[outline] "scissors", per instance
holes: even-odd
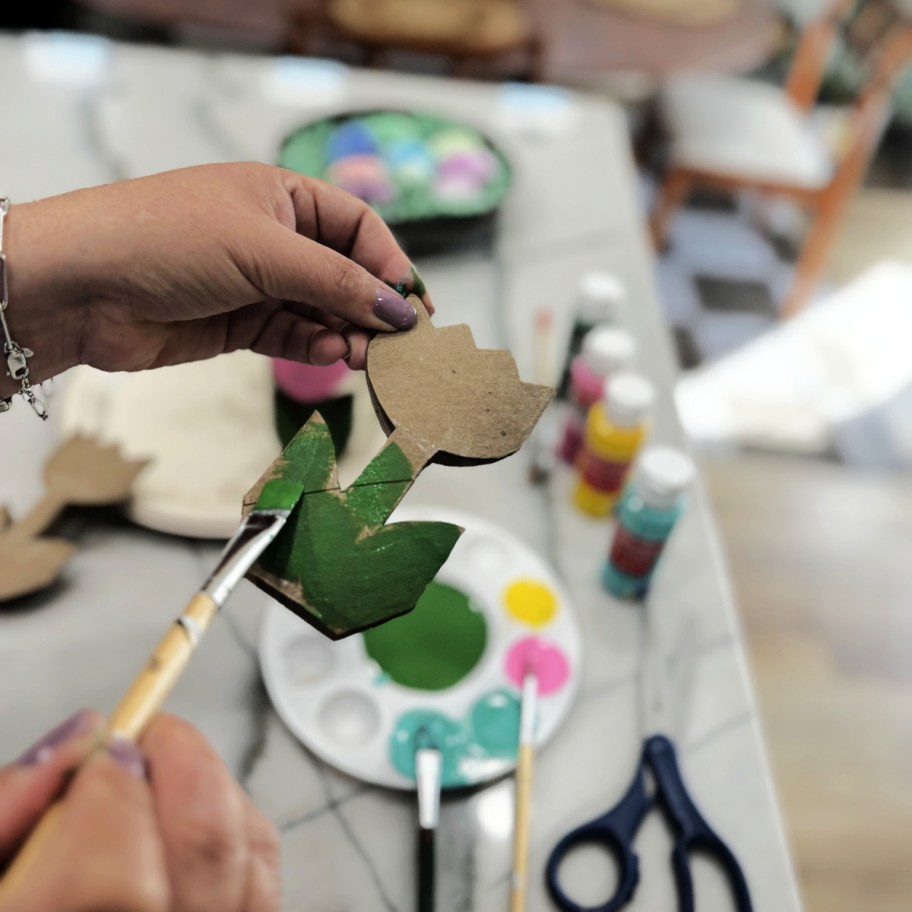
[[[647,814],[657,806],[673,832],[674,842],[671,860],[680,912],[694,912],[694,895],[690,864],[690,853],[699,852],[716,863],[727,879],[737,912],[753,912],[746,879],[735,855],[704,819],[689,794],[682,778],[673,742],[668,736],[673,696],[681,691],[673,687],[674,658],[660,650],[645,621],[646,648],[640,672],[641,721],[646,735],[633,781],[616,806],[565,835],[552,850],[546,869],[547,886],[552,899],[563,912],[614,912],[631,901],[639,880],[639,859],[633,848],[634,839]],[[581,906],[564,891],[559,875],[561,864],[570,851],[584,844],[600,845],[612,853],[618,864],[618,886],[614,895],[599,906]],[[678,650],[676,661],[680,664],[682,653]],[[649,792],[650,775],[655,788]]]

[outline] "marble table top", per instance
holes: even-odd
[[[491,248],[467,250],[418,262],[438,306],[437,324],[468,322],[480,346],[512,348],[524,376],[532,378],[534,310],[545,304],[554,309],[559,339],[568,331],[575,280],[584,270],[605,269],[619,276],[629,295],[627,322],[639,340],[642,366],[660,388],[652,438],[679,446],[683,440],[673,406],[674,363],[656,300],[622,111],[604,101],[569,95],[559,123],[548,128],[512,117],[497,86],[326,68],[308,71],[264,58],[7,36],[0,42],[0,188],[16,202],[83,186],[202,162],[244,159],[274,160],[278,142],[290,127],[329,110],[382,105],[426,107],[479,124],[502,144],[515,163],[516,181]],[[255,645],[266,597],[244,582],[221,615],[168,704],[203,730],[282,835],[285,909],[318,912],[414,909],[414,808],[412,795],[368,786],[329,768],[300,745],[275,715],[262,683]],[[560,471],[546,487],[532,488],[525,482],[529,456],[523,452],[503,462],[469,471],[433,466],[417,481],[410,503],[458,506],[510,530],[551,562],[572,595],[585,636],[585,662],[579,695],[563,729],[538,757],[534,790],[529,910],[553,909],[539,874],[558,836],[617,802],[631,778],[640,747],[636,686],[639,612],[606,596],[596,577],[609,532],[569,507],[569,477]],[[218,543],[169,537],[109,518],[86,524],[62,585],[12,611],[0,611],[0,714],[5,752],[11,755],[81,705],[110,710],[166,625],[204,578],[220,550]],[[652,599],[658,624],[687,620],[694,634],[687,660],[690,694],[677,735],[684,777],[708,820],[731,845],[743,864],[757,910],[795,911],[799,901],[773,789],[736,612],[711,515],[700,485],[671,542]],[[514,780],[508,776],[482,789],[444,797],[438,840],[439,912],[498,909],[507,906]],[[19,515],[40,491],[40,465],[55,443],[55,431],[20,405],[0,418],[0,502]],[[654,814],[639,833],[642,879],[631,910],[673,909],[674,889],[669,861],[670,837]],[[712,867],[696,862],[700,912],[731,908],[726,891]],[[584,865],[584,901],[593,902],[612,887],[607,865]]]

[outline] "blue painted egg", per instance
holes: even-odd
[[[377,153],[377,142],[368,128],[363,124],[357,121],[352,121],[342,124],[334,129],[327,139],[326,144],[326,153],[327,161],[331,163],[349,156],[371,155]]]

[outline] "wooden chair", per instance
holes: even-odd
[[[670,218],[695,186],[706,186],[735,192],[746,189],[787,196],[805,207],[812,218],[791,286],[780,312],[784,318],[805,307],[818,280],[844,208],[862,179],[889,118],[892,84],[912,56],[912,26],[888,0],[830,0],[821,16],[810,23],[803,32],[784,89],[747,79],[707,74],[681,78],[667,87],[660,101],[664,127],[670,139],[670,165],[651,214],[650,229],[656,249],[663,247]],[[831,149],[815,127],[812,115],[830,48],[840,30],[848,46],[865,60],[868,77],[839,134],[835,149]]]
[[[310,53],[317,39],[324,37],[354,44],[364,50],[367,66],[383,66],[390,51],[399,50],[445,57],[450,61],[452,75],[464,75],[475,61],[516,56],[523,74],[537,81],[541,66],[540,44],[523,0],[317,0],[316,4],[293,19],[288,48],[294,53]]]

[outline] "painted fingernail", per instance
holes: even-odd
[[[146,778],[146,765],[145,760],[139,748],[133,742],[121,737],[114,737],[107,746],[107,753],[112,759],[137,778],[142,779]]]
[[[415,324],[417,317],[416,309],[401,296],[391,289],[381,286],[376,293],[374,305],[374,314],[381,320],[398,329],[409,329]]]
[[[92,713],[88,710],[80,710],[50,731],[30,748],[16,761],[17,765],[25,767],[35,766],[48,762],[53,756],[57,748],[73,737],[90,729],[92,724]]]

